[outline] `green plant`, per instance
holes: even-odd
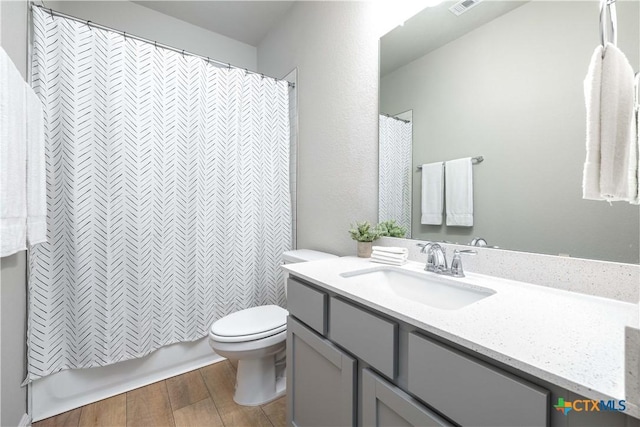
[[[402,238],[406,236],[407,230],[406,228],[401,226],[397,224],[395,220],[388,220],[382,222],[376,226],[378,233],[380,237],[400,237]]]
[[[377,227],[372,227],[368,221],[363,221],[361,222],[356,222],[349,231],[351,238],[359,242],[371,242],[379,238],[379,233]]]

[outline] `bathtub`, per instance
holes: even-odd
[[[84,369],[67,370],[33,381],[29,386],[29,412],[34,422],[143,386],[226,359],[214,353],[208,343],[208,337],[194,342],[173,344],[159,349],[144,358],[126,361],[103,367]]]

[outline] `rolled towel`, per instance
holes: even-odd
[[[372,249],[374,251],[387,253],[396,254],[408,254],[408,250],[407,248],[397,247],[389,247],[377,246],[373,246]]]

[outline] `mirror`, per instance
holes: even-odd
[[[469,244],[474,238],[483,237],[490,246],[521,251],[631,263],[639,263],[640,207],[623,202],[609,203],[582,199],[582,174],[585,157],[585,107],[583,83],[594,48],[599,44],[599,3],[594,1],[485,1],[475,3],[458,17],[448,9],[456,2],[446,2],[423,11],[381,38],[380,46],[380,113],[392,116],[411,111],[412,141],[408,161],[387,160],[381,129],[380,178],[380,220],[401,219],[393,209],[408,213],[411,238]],[[421,224],[421,178],[420,165],[482,155],[484,161],[471,167],[473,178],[473,227]],[[640,70],[640,0],[617,1],[618,46],[625,54],[635,71]],[[392,200],[389,196],[405,190],[389,190],[390,173],[405,178],[411,201],[398,208],[399,196]],[[397,163],[402,166],[391,172],[383,169]]]

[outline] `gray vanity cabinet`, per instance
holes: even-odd
[[[411,427],[415,426],[434,427],[453,426],[451,424],[427,408],[400,389],[377,375],[368,369],[363,369],[362,374],[362,427],[400,427],[404,426]]]
[[[491,362],[404,322],[300,279],[290,278],[288,282],[288,308],[290,313],[287,334],[287,368],[288,426],[374,426],[378,427],[405,426],[527,426],[576,427],[581,426],[640,427],[640,421],[622,413],[573,411],[567,415],[554,409],[551,404],[561,398],[571,401],[584,398],[540,379]]]
[[[330,342],[312,331],[289,315],[287,326],[287,424],[291,426],[309,427],[314,426],[355,426],[356,406],[356,360],[339,349]]]

